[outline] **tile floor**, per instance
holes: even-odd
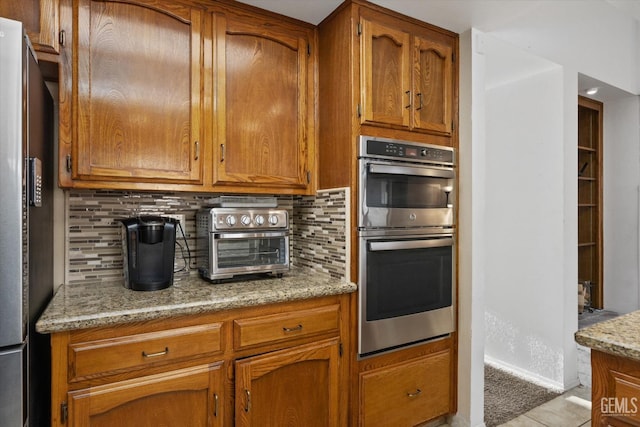
[[[591,389],[583,386],[578,386],[553,399],[502,425],[502,427],[586,427],[590,426],[591,411]]]

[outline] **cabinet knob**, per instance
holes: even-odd
[[[413,398],[419,396],[421,393],[422,392],[421,389],[416,389],[416,391],[411,393],[411,392],[406,394],[409,398]]]

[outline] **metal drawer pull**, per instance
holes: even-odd
[[[249,390],[247,389],[245,389],[246,401],[244,410],[246,411],[244,412],[249,412],[251,409],[251,394]]]
[[[214,409],[213,416],[216,417],[217,417],[218,413],[218,407],[219,401],[218,394],[216,393],[214,393]]]
[[[296,325],[298,326],[292,328],[284,327],[283,326],[283,331],[286,333],[292,332],[301,331],[303,327],[301,324]]]
[[[142,356],[145,358],[150,358],[167,355],[169,351],[168,347],[165,347],[164,351],[162,351],[154,353],[147,353],[144,351],[142,352]]]
[[[412,393],[407,393],[407,396],[411,398],[416,397],[422,393],[421,389],[416,389],[416,391]]]
[[[404,93],[409,96],[408,97],[409,104],[405,106],[406,109],[410,109],[412,105],[411,102],[412,102],[411,91],[409,90]]]

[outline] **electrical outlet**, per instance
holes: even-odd
[[[162,216],[176,219],[180,221],[181,226],[182,224],[183,229],[186,227],[185,216],[184,214],[166,214]]]

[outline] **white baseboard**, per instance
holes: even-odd
[[[484,362],[488,365],[497,369],[499,369],[522,379],[541,386],[556,392],[560,392],[561,393],[569,389],[579,385],[579,380],[576,379],[576,384],[568,384],[568,388],[566,390],[564,385],[555,381],[549,380],[548,378],[542,377],[536,374],[522,369],[490,357],[486,355],[484,357]]]

